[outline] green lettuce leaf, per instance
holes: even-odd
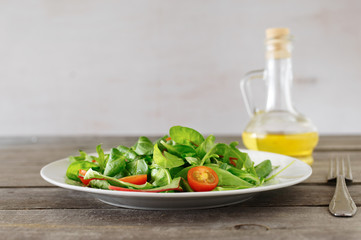
[[[158,147],[157,143],[154,147],[153,159],[155,163],[156,164],[161,167],[164,168],[169,168],[167,169],[178,167],[183,165],[184,164],[184,160],[180,158],[165,151],[162,153]]]
[[[165,186],[171,183],[172,179],[170,174],[168,170],[167,169],[159,168],[153,168],[151,172],[151,181],[152,185],[159,187],[164,186]]]
[[[169,133],[170,136],[172,140],[179,144],[184,144],[193,146],[198,147],[204,141],[204,137],[197,131],[191,128],[179,126],[174,126],[170,128]]]
[[[125,169],[126,165],[125,158],[120,151],[116,148],[112,148],[111,150],[110,157],[106,164],[105,170],[104,171],[104,175],[111,176],[111,177],[116,175],[120,172]]]
[[[152,154],[153,152],[153,144],[147,137],[143,136],[140,136],[137,142],[132,148],[138,155],[145,155]]]
[[[137,175],[148,174],[148,166],[145,160],[138,160],[131,162],[127,163],[126,167],[127,171],[128,169],[129,175]]]
[[[254,187],[254,185],[240,178],[225,170],[221,169],[216,165],[212,164],[210,164],[205,166],[209,167],[215,171],[219,179],[218,187],[219,186],[227,186],[238,187],[247,188]]]

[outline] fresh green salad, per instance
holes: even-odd
[[[109,154],[105,154],[100,144],[96,148],[97,156],[91,156],[80,150],[80,155],[68,157],[71,163],[67,169],[66,176],[71,182],[94,188],[121,191],[146,192],[181,192],[234,190],[257,187],[274,178],[279,172],[270,176],[275,167],[271,165],[271,160],[265,160],[256,166],[247,153],[242,152],[237,148],[238,142],[233,142],[229,144],[215,142],[215,138],[212,134],[205,138],[196,130],[187,127],[175,126],[170,128],[169,134],[159,139],[154,143],[142,135],[132,147],[120,146],[111,149]]]

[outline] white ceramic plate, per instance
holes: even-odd
[[[267,152],[243,150],[243,152],[247,152],[252,160],[257,164],[262,161],[267,159],[271,160],[273,166],[280,166],[276,171],[278,171],[293,161],[293,163],[273,180],[262,186],[253,188],[236,190],[207,192],[162,193],[157,193],[127,192],[97,189],[67,184],[65,175],[67,168],[70,163],[67,158],[53,162],[43,167],[40,173],[44,180],[54,185],[68,189],[90,193],[103,202],[120,207],[155,210],[156,209],[168,210],[175,209],[195,209],[219,207],[239,203],[248,200],[256,194],[260,192],[283,188],[297,184],[307,179],[312,173],[311,167],[305,163],[297,159],[282,155]]]

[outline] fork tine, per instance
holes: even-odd
[[[351,181],[353,180],[351,168],[350,157],[349,155],[348,155],[344,157],[345,170],[344,175],[346,180]]]
[[[336,167],[335,176],[336,178],[337,176],[341,171],[342,170],[340,164],[340,156],[338,155],[336,155],[336,161],[335,159],[336,163]]]
[[[345,162],[344,164],[345,160],[344,158],[341,154],[340,157],[340,161],[339,159],[341,166],[341,168],[340,173],[341,173],[344,178],[345,176],[345,172],[346,174],[345,167]]]
[[[335,157],[333,157],[330,159],[329,166],[328,180],[332,180],[332,179],[336,178],[335,169],[336,171],[335,166]]]

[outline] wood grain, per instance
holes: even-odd
[[[352,218],[335,218],[330,215],[326,207],[245,207],[237,205],[233,206],[206,210],[178,211],[147,211],[123,209],[88,209],[26,210],[20,211],[0,210],[0,233],[4,236],[9,236],[8,232],[12,232],[11,236],[17,239],[21,238],[32,239],[72,239],[81,237],[81,239],[113,238],[120,239],[232,239],[243,239],[269,237],[273,239],[322,239],[330,239],[330,235],[335,239],[359,239],[361,213]]]
[[[111,206],[99,201],[91,195],[86,193],[54,187],[55,188],[0,188],[0,210],[14,210],[19,209],[23,210],[36,209],[103,209],[107,208],[112,209],[116,209],[116,207]],[[274,207],[295,206],[328,206],[334,192],[335,184],[323,185],[304,185],[300,184],[287,188],[260,193],[248,201],[238,204],[241,206],[270,206]],[[350,185],[349,190],[351,195],[357,205],[361,207],[361,185]]]

